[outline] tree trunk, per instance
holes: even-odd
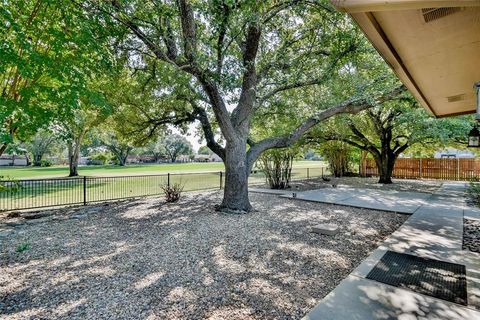
[[[246,147],[246,143],[238,143],[234,146],[230,145],[225,148],[226,153],[225,166],[225,184],[223,200],[218,210],[230,213],[246,213],[250,211],[252,207],[249,201],[248,190],[248,178],[249,174],[247,166]]]
[[[0,147],[0,156],[4,153],[8,146],[8,145],[7,143],[3,143]]]
[[[359,174],[361,177],[365,177],[366,175],[366,164],[368,152],[364,150],[361,150],[360,162],[359,169]]]
[[[41,161],[42,157],[41,154],[34,154],[33,157],[33,166],[41,166]]]
[[[126,164],[126,162],[128,155],[126,156],[120,154],[119,158],[118,156],[119,161],[119,165],[121,166],[125,166]]]
[[[391,184],[392,182],[392,178],[393,170],[396,158],[394,155],[390,154],[388,155],[383,155],[379,158],[381,159],[376,160],[379,173],[379,179],[378,183],[387,184]]]
[[[78,143],[72,142],[74,143],[69,143],[68,147],[69,167],[69,177],[79,176],[78,175],[78,167],[79,155],[80,143]]]

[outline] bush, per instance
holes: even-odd
[[[296,153],[290,150],[270,150],[263,153],[259,159],[259,166],[264,173],[268,184],[271,189],[285,189],[289,187],[289,183],[291,179],[291,174],[293,162],[294,157]]]
[[[112,154],[109,152],[99,152],[92,155],[91,154],[90,160],[92,160],[92,164],[107,164],[114,158]]]
[[[52,164],[52,161],[48,160],[44,160],[46,159],[40,161],[40,166],[43,167],[48,167],[52,166],[53,162]]]
[[[8,177],[2,176],[0,176],[0,192],[16,192],[18,191],[20,187],[20,183],[16,180]]]
[[[19,245],[18,245],[16,249],[17,254],[18,253],[21,253],[29,249],[30,249],[30,244],[28,243],[23,243]]]
[[[329,168],[335,177],[340,177],[345,176],[351,171],[352,161],[352,148],[347,144],[343,142],[335,141],[330,141],[323,144],[320,151],[329,164]]]
[[[164,183],[161,187],[165,195],[165,198],[166,202],[172,203],[177,201],[179,200],[184,188],[184,184],[180,181],[172,184]]]

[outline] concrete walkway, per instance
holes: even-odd
[[[255,188],[249,187],[249,192],[259,193],[275,195],[290,195],[296,191],[289,189],[279,189],[259,188]]]
[[[427,204],[431,194],[416,192],[404,192],[392,190],[382,190],[348,187],[340,186],[336,188],[325,188],[301,192],[298,193],[296,199],[310,201],[357,207],[372,209],[410,214],[414,213],[421,206]],[[284,194],[282,197],[292,198],[292,192]]]
[[[463,216],[475,219],[480,219],[480,210],[471,208],[466,205],[464,195],[466,183],[446,183],[433,195],[420,201],[424,203],[416,209],[411,217],[329,294],[304,318],[309,320],[372,319],[438,319],[451,320],[480,319],[480,270],[480,254],[462,250],[463,224]],[[467,276],[467,289],[468,305],[464,306],[417,293],[412,291],[380,283],[366,278],[366,276],[387,250],[403,253],[465,265]]]

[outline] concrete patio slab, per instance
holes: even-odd
[[[355,190],[352,188],[321,188],[323,189],[318,189],[306,191],[298,192],[297,195],[297,200],[305,200],[310,201],[330,203],[334,203],[348,199],[355,196]],[[285,197],[291,197],[291,195],[286,195]]]
[[[480,220],[480,209],[471,207],[466,207],[464,211],[464,217],[467,219]]]
[[[428,199],[431,195],[426,193],[412,192],[403,192],[391,190],[380,190],[342,187],[336,188],[328,188],[306,191],[297,193],[296,199],[301,200],[326,203],[373,209],[377,210],[390,211],[411,214],[416,211],[419,207],[428,203]],[[287,194],[281,197],[294,198]]]
[[[340,283],[340,285],[323,299],[321,303],[308,314],[304,319],[307,320],[339,320],[348,319],[352,320],[389,319],[422,319],[451,320],[480,319],[480,312],[453,303],[427,296],[415,293],[411,291],[387,285],[374,281],[350,275]]]
[[[455,183],[446,183],[432,196],[420,199],[424,203],[416,209],[411,217],[396,231],[387,239],[366,259],[334,290],[313,310],[309,314],[305,319],[441,319],[480,319],[480,254],[462,250],[463,232],[463,220],[464,216],[476,217],[480,211],[467,205],[464,197],[466,184],[461,182]],[[388,250],[412,255],[465,265],[466,269],[468,306],[463,306],[416,293],[409,290],[397,288],[367,279],[367,275]],[[414,195],[410,195],[400,199],[412,199]],[[366,205],[370,205],[370,201],[365,201]],[[390,199],[391,204],[397,202]]]
[[[297,192],[295,190],[289,189],[282,189],[284,190],[276,189],[258,188],[248,188],[249,192],[260,193],[276,195],[292,195],[293,192]]]

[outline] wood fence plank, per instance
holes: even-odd
[[[480,159],[465,158],[458,158],[454,159],[442,158],[437,159],[433,158],[400,158],[396,161],[392,177],[403,179],[415,179],[422,178],[429,179],[452,180],[468,180],[480,178]],[[372,176],[378,176],[378,169],[374,160],[372,159],[365,159],[361,166],[363,166],[365,175]]]

